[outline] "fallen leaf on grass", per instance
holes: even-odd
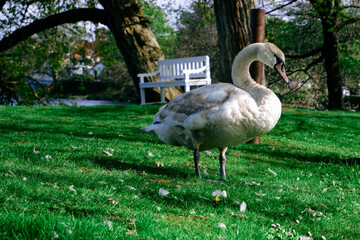
[[[71,185],[69,188],[69,190],[73,191],[75,194],[76,196],[77,193],[75,189],[74,190],[74,185]]]
[[[34,147],[33,152],[35,154],[39,154],[40,152],[41,151],[37,151],[36,148],[37,147]]]
[[[137,236],[136,224],[135,223],[136,220],[133,218],[127,218],[126,221],[126,226],[128,229],[126,232],[126,234],[130,235]]]
[[[277,173],[269,168],[268,167],[268,171],[274,175],[275,176],[277,176]]]
[[[245,182],[246,185],[255,185],[260,186],[261,184],[254,181],[253,182],[249,183],[251,182]]]
[[[178,215],[181,217],[188,217],[197,218],[201,219],[208,220],[208,218],[203,216],[191,215]]]
[[[131,190],[135,190],[137,189],[131,186],[127,185],[126,187]]]
[[[150,179],[150,181],[155,182],[166,183],[170,183],[173,181],[169,180],[161,179],[158,180]]]
[[[164,167],[164,164],[161,162],[157,162],[155,163],[156,167]]]
[[[87,169],[84,167],[83,167],[78,170],[80,173],[87,172],[92,172],[92,170]]]
[[[121,218],[115,214],[113,213],[109,216],[105,216],[105,219],[117,219],[121,220]]]
[[[118,199],[114,199],[110,198],[105,201],[107,201],[111,202],[113,205],[117,205],[119,203]]]
[[[233,214],[232,217],[243,218],[248,219],[248,216],[245,214]]]
[[[137,231],[135,230],[128,230],[127,229],[126,234],[130,235],[137,236]]]
[[[101,152],[105,155],[110,156],[114,156],[109,152],[104,150]]]

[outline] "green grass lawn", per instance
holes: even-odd
[[[360,239],[360,117],[359,113],[335,111],[317,111],[294,109],[285,109],[277,126],[269,133],[261,137],[261,145],[247,144],[229,148],[227,155],[227,176],[229,181],[224,183],[214,183],[196,179],[191,151],[181,147],[174,147],[166,145],[152,135],[143,132],[139,129],[149,124],[160,105],[138,106],[123,106],[75,107],[0,107],[0,239],[253,239],[298,239],[311,234],[313,239]],[[206,177],[214,179],[219,178],[218,153],[215,149],[201,153],[200,167]],[[225,191],[227,196],[212,196],[216,190]],[[159,189],[164,189],[170,193],[165,196],[159,196]],[[240,211],[240,205],[244,201],[247,206],[245,213]]]

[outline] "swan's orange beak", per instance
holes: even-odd
[[[287,83],[289,84],[290,82],[288,78],[285,73],[285,70],[284,63],[279,63],[274,66],[275,69],[286,82]]]

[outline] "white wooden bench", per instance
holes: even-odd
[[[179,86],[183,86],[185,92],[189,92],[191,86],[211,85],[210,68],[210,63],[209,56],[198,56],[200,57],[181,58],[177,59],[161,60],[157,61],[158,65],[158,70],[152,73],[145,73],[136,75],[140,78],[140,85],[139,83],[141,99],[141,104],[145,104],[145,88],[151,88],[160,87],[161,102],[165,102],[165,94],[164,87]],[[151,77],[156,75],[159,74],[159,82],[145,82],[145,77]]]

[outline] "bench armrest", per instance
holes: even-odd
[[[151,77],[156,75],[160,73],[160,70],[156,70],[156,71],[151,73],[147,73],[137,74],[137,77]]]
[[[160,73],[160,70],[159,69],[157,70],[156,71],[151,73],[147,73],[137,74],[137,77],[141,78],[140,79],[140,83],[144,83],[144,78],[147,77],[151,77],[156,75]]]

